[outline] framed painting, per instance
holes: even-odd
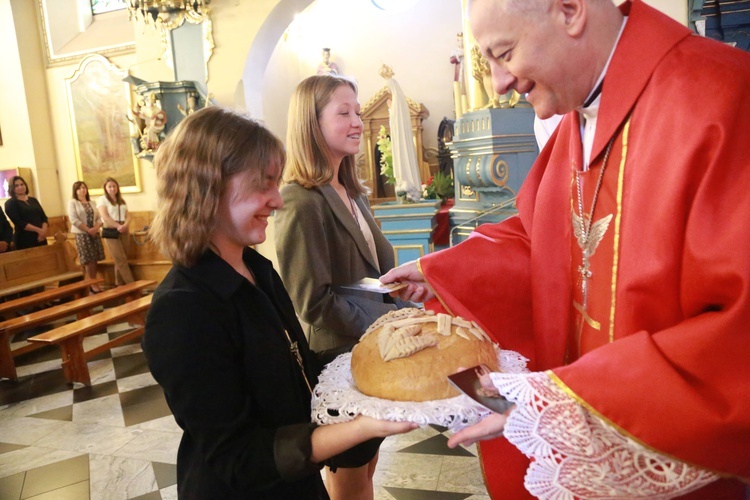
[[[84,58],[72,76],[66,79],[78,178],[86,183],[92,196],[103,194],[102,186],[106,178],[111,177],[117,179],[123,193],[141,193],[141,184],[138,160],[133,152],[133,140],[137,141],[138,133],[130,119],[130,86],[122,80],[128,73],[114,65],[101,55],[95,54]]]

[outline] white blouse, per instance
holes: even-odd
[[[121,223],[125,221],[128,213],[128,209],[126,204],[116,205],[110,202],[105,194],[98,199],[97,203],[97,207],[105,206],[109,215],[112,219]],[[105,222],[105,227],[107,226]]]

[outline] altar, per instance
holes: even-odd
[[[399,203],[395,201],[391,201],[372,206],[374,217],[380,224],[382,232],[393,246],[396,266],[419,258],[434,251],[433,232],[437,224],[436,217],[442,203],[438,200],[424,200],[414,203]]]

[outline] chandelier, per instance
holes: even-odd
[[[191,22],[196,24],[202,22],[208,15],[208,5],[211,0],[127,0],[130,19],[142,20],[147,24],[152,21],[156,25],[161,25],[169,30],[180,26],[186,19]]]

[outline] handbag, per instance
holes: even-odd
[[[103,227],[101,237],[107,239],[118,239],[121,233],[115,228]],[[120,217],[120,207],[118,203],[118,220]]]
[[[107,239],[118,239],[120,234],[117,228],[113,228],[103,227],[101,237]]]

